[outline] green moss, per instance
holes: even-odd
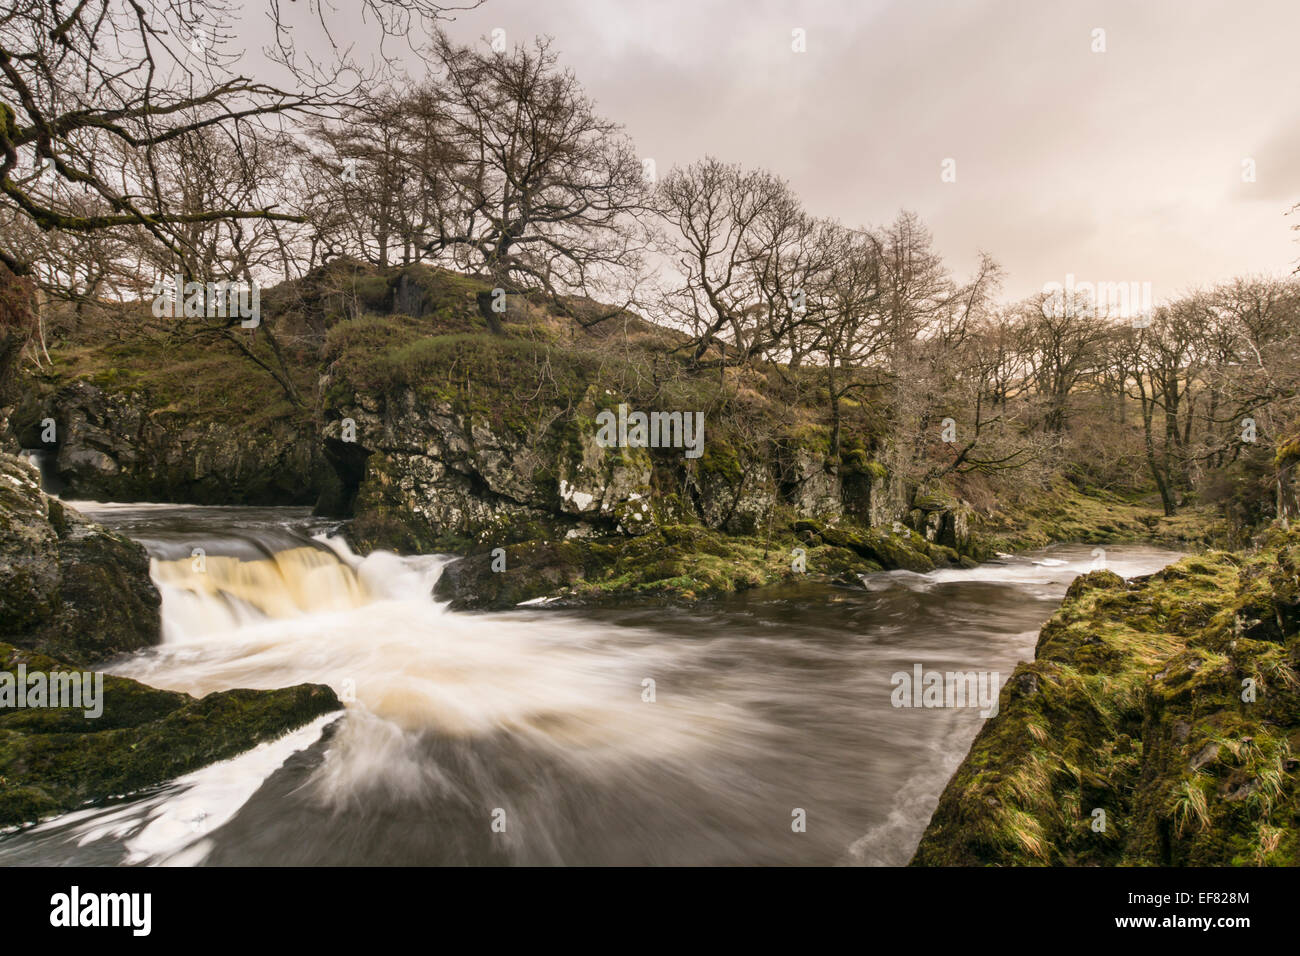
[[[1284,467],[1300,460],[1300,434],[1280,443],[1275,453],[1274,464],[1279,467]]]
[[[191,424],[196,420],[217,420],[251,432],[263,429],[278,421],[301,426],[310,422],[310,413],[293,405],[273,377],[220,339],[174,336],[151,330],[138,315],[123,316],[119,340],[57,349],[52,352],[53,363],[37,386],[50,396],[72,382],[83,381],[136,405],[149,408],[158,419]],[[310,365],[291,362],[289,372],[300,395],[311,396],[317,375]],[[246,342],[264,362],[276,362],[263,336]]]
[[[715,438],[707,442],[698,464],[699,470],[702,475],[716,477],[733,486],[742,481],[743,470],[737,450],[725,439]]]
[[[507,607],[542,596],[585,605],[636,596],[691,601],[797,579],[815,579],[880,571],[881,565],[848,549],[806,541],[784,534],[771,538],[729,535],[694,524],[667,524],[650,533],[633,538],[615,537],[528,541],[506,546],[506,570],[492,572],[490,554],[485,550],[470,555],[448,568],[438,583],[439,595],[459,607]],[[796,548],[802,551],[805,571],[795,571]]]
[[[599,356],[582,352],[552,352],[527,339],[505,338],[485,333],[418,335],[419,321],[405,316],[367,317],[337,325],[331,332],[328,344],[333,379],[326,396],[331,408],[355,394],[386,395],[410,388],[422,403],[448,403],[454,410],[497,431],[526,436],[546,409],[571,407],[581,401],[599,364]]]
[[[1296,619],[1300,535],[1275,533],[1258,553],[1243,557],[1218,551],[1184,560],[1144,581],[1126,583],[1103,571],[1077,579],[1059,612],[1042,628],[1034,662],[1019,666],[1003,690],[999,714],[987,722],[943,796],[913,862],[920,865],[980,864],[1295,865],[1300,813],[1292,748],[1300,733],[1300,647]],[[1090,825],[1096,808],[1106,811],[1107,829],[1100,833]],[[1243,699],[1246,680],[1254,681],[1255,700]]]
[[[392,287],[387,277],[380,275],[369,275],[358,278],[354,286],[355,294],[362,307],[366,309],[387,312],[392,301]]]
[[[216,761],[223,760],[283,734],[341,706],[332,690],[321,685],[305,684],[277,690],[230,690],[196,699],[184,694],[153,689],[134,681],[106,675],[103,686],[103,712],[98,718],[87,718],[82,709],[0,709],[0,826],[30,822],[49,814],[156,785]],[[31,671],[58,672],[77,668],[44,655],[0,643],[0,670],[15,673],[21,662]]]
[[[505,607],[543,596],[584,605],[629,597],[653,597],[676,601],[692,601],[793,580],[825,580],[901,567],[931,571],[938,562],[955,563],[956,555],[910,532],[897,536],[882,531],[823,527],[818,522],[796,521],[790,530],[772,536],[732,535],[691,523],[666,523],[639,537],[600,537],[588,539],[524,541],[506,547],[506,570],[494,572],[485,546],[450,567],[438,582],[439,596],[460,608]],[[802,553],[804,571],[795,571],[796,555]]]
[[[1084,491],[1065,479],[1057,479],[1044,488],[1023,489],[1017,494],[1010,489],[994,513],[977,516],[975,532],[983,552],[1010,552],[1045,547],[1054,543],[1087,543],[1106,544],[1143,541],[1167,544],[1174,547],[1207,546],[1229,540],[1228,528],[1221,517],[1203,508],[1190,508],[1178,515],[1167,518],[1154,500],[1126,498],[1096,489]]]

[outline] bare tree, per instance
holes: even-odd
[[[936,319],[952,299],[953,289],[951,278],[939,255],[934,251],[932,236],[915,213],[903,211],[881,232],[882,323],[890,344],[890,355],[900,367],[907,363],[913,343]]]
[[[443,224],[459,217],[465,210],[458,204],[455,177],[463,174],[465,157],[452,136],[444,97],[426,88],[402,95],[385,89],[369,95],[363,103],[349,109],[341,120],[319,123],[313,131],[313,144],[303,152],[313,174],[314,189],[306,207],[314,238],[328,258],[343,254],[384,267],[398,261],[406,265],[432,255],[428,242]]]
[[[646,238],[637,218],[648,207],[649,191],[641,162],[619,126],[599,116],[571,72],[559,70],[548,39],[502,52],[459,46],[440,33],[434,46],[441,73],[415,104],[444,144],[421,159],[421,173],[451,192],[448,201],[431,202],[426,250],[463,271],[486,279],[505,292],[543,292],[561,312],[570,312],[568,296],[611,297],[639,270],[639,254]],[[480,297],[479,308],[492,326],[498,321],[490,294]],[[621,306],[593,316],[573,316],[590,325],[622,312]]]
[[[680,284],[665,295],[664,310],[689,332],[690,361],[698,365],[712,346],[729,351],[733,362],[783,346],[807,319],[808,288],[824,265],[816,234],[823,228],[805,214],[787,184],[765,171],[748,171],[710,157],[689,166],[673,169],[659,187],[661,210],[667,224],[672,257],[680,275]]]
[[[1043,292],[1024,302],[1024,333],[1027,337],[1026,354],[1036,391],[1044,404],[1043,425],[1050,432],[1061,433],[1068,423],[1071,394],[1096,373],[1101,363],[1100,347],[1110,326],[1108,319],[1099,313],[1095,303],[1087,295]]]
[[[0,18],[0,212],[7,218],[22,217],[40,229],[79,233],[138,228],[179,259],[197,252],[189,226],[238,220],[295,221],[298,215],[254,201],[173,202],[161,183],[157,156],[179,139],[220,131],[237,149],[257,130],[277,121],[340,105],[375,71],[364,72],[335,44],[333,58],[303,57],[294,48],[289,28],[293,10],[311,16],[333,45],[331,8],[316,0],[289,9],[272,0],[265,5],[273,39],[262,52],[291,81],[288,89],[262,82],[235,70],[244,52],[232,45],[232,10],[221,0],[84,0],[66,5],[38,0],[16,0]],[[382,39],[403,36],[422,25],[428,33],[448,8],[428,0],[361,0]],[[30,250],[0,240],[0,259],[9,274],[31,274]],[[137,175],[122,176],[123,166],[105,168],[105,159],[124,148],[138,159]]]
[[[879,237],[869,232],[838,229],[833,235],[830,247],[832,261],[817,289],[820,318],[814,352],[825,364],[831,423],[830,460],[837,465],[840,457],[842,424],[841,405],[846,397],[856,391],[881,386],[888,381],[888,376],[875,366],[877,358],[890,344],[881,309],[884,292],[882,283],[881,244]]]

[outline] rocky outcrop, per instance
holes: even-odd
[[[395,387],[372,395],[330,376],[322,381],[322,392],[344,396],[325,410],[324,443],[344,482],[353,484],[348,503],[355,517],[349,532],[356,547],[424,551],[555,538],[566,540],[605,535],[640,537],[666,525],[697,523],[710,530],[741,536],[768,533],[775,517],[787,531],[790,515],[830,522],[849,519],[846,498],[856,514],[873,515],[870,499],[884,483],[882,469],[847,486],[812,449],[779,443],[771,449],[736,450],[724,437],[709,437],[699,458],[686,458],[680,449],[605,447],[598,440],[597,411],[617,402],[592,383],[572,410],[562,409],[505,425],[451,398],[430,399],[414,387]]]
[[[0,638],[85,665],[156,643],[160,638],[158,593],[150,580],[148,558],[140,545],[94,524],[73,509],[41,493],[37,469],[18,457],[0,454]]]
[[[1034,662],[1020,665],[1003,688],[997,715],[988,720],[943,794],[915,855],[913,865],[1295,865],[1300,862],[1300,765],[1295,756],[1300,732],[1300,532],[1273,531],[1255,554],[1216,552],[1184,560],[1148,578],[1128,581],[1101,570],[1075,580],[1060,611],[1042,628]]]
[[[448,401],[425,405],[410,389],[377,396],[364,396],[338,409],[324,427],[325,441],[336,461],[348,454],[363,462],[350,506],[356,516],[349,533],[360,547],[387,547],[407,551],[432,551],[442,542],[498,536],[503,542],[525,536],[562,510],[552,469],[543,470],[543,460],[535,448],[545,436],[498,431],[455,410]],[[570,491],[570,501],[580,493],[579,502],[596,496],[584,486]]]
[[[318,512],[352,518],[346,531],[357,550],[473,552],[516,544],[608,540],[615,545],[684,525],[741,538],[788,539],[799,519],[854,535],[872,529],[873,547],[845,547],[817,539],[874,567],[917,567],[973,551],[966,510],[955,506],[909,512],[912,491],[883,467],[870,418],[860,411],[846,417],[834,455],[830,435],[808,393],[761,366],[706,372],[674,358],[672,335],[627,315],[617,334],[620,350],[612,353],[613,327],[586,327],[517,296],[493,331],[478,306],[486,288],[476,279],[422,266],[376,271],[361,263],[342,263],[266,293],[266,320],[290,341],[324,341],[320,350],[285,351],[286,375],[315,406],[304,411],[242,353],[222,345],[181,345],[150,334],[85,344],[34,375],[31,396],[12,420],[23,446],[53,445],[52,473],[69,498],[258,504],[316,503]],[[706,416],[698,447],[622,447],[598,440],[598,416],[621,405],[640,412]],[[899,521],[921,536],[928,547],[896,549]]]
[[[973,555],[978,548],[972,528],[973,509],[963,501],[955,501],[941,495],[929,494],[915,496],[907,516],[909,525],[931,542],[967,555]]]
[[[88,381],[74,381],[63,386],[44,402],[26,407],[13,423],[24,447],[51,447],[55,452],[53,469],[67,497],[97,500],[141,500],[212,504],[315,504],[322,490],[322,476],[333,477],[321,458],[311,421],[276,420],[252,426],[236,418],[172,414],[145,391],[100,386]],[[53,442],[48,442],[44,423],[53,420]]]
[[[53,453],[50,471],[67,498],[257,504],[315,504],[319,512],[354,518],[349,533],[356,547],[407,551],[464,550],[476,544],[651,534],[664,525],[693,524],[739,537],[788,532],[793,518],[870,528],[906,519],[907,493],[875,459],[872,438],[851,415],[842,432],[844,454],[830,455],[830,429],[818,423],[822,411],[762,367],[729,370],[719,377],[672,359],[673,336],[630,315],[620,318],[618,353],[609,351],[614,327],[584,326],[516,295],[493,331],[479,306],[487,287],[470,277],[424,266],[387,270],[342,261],[265,293],[265,321],[289,342],[323,341],[322,347],[277,351],[283,375],[277,378],[229,344],[133,333],[98,342],[92,330],[32,376],[31,388],[12,418],[12,431],[26,448],[44,447]],[[607,447],[597,440],[597,415],[625,404],[636,411],[708,416],[701,448]],[[962,527],[914,525],[935,544],[962,549]]]
[[[517,343],[456,335],[386,361],[354,345],[342,351],[321,381],[325,443],[355,515],[346,532],[357,550],[381,548],[410,552],[455,551],[464,555],[443,573],[437,593],[460,608],[504,607],[539,598],[574,604],[640,595],[687,600],[809,573],[834,577],[897,568],[921,571],[961,563],[971,537],[958,505],[932,509],[939,521],[906,526],[905,493],[890,482],[888,472],[860,451],[845,465],[832,467],[826,458],[826,430],[806,425],[769,440],[708,422],[699,455],[687,456],[681,448],[620,447],[600,438],[600,412],[636,404],[593,380],[599,369],[553,367],[548,374],[565,383],[569,397],[535,401],[521,411],[518,396],[537,396],[536,383],[511,381],[512,366],[532,359]],[[355,331],[375,339],[396,332],[375,319]],[[888,527],[864,528],[862,522],[888,516]],[[478,370],[473,380],[456,380],[465,366]],[[806,568],[794,571],[796,548]]]
[[[837,545],[812,532],[782,533],[771,538],[727,534],[698,525],[665,524],[643,535],[585,537],[526,541],[491,549],[480,548],[448,565],[437,582],[436,595],[458,609],[501,609],[542,598],[548,606],[586,606],[644,600],[671,603],[691,602],[741,590],[795,580],[822,580],[858,584],[860,575],[901,565],[877,563],[863,548],[854,548],[859,536],[846,534]],[[925,548],[924,539],[914,535],[896,542],[889,559],[934,566],[928,551],[912,552],[909,543]]]
[[[350,533],[359,545],[429,550],[459,542],[510,542],[548,536],[579,537],[602,533],[636,536],[649,533],[661,524],[689,519],[734,533],[753,533],[778,500],[765,462],[724,462],[713,448],[699,462],[685,459],[680,450],[601,446],[597,439],[595,385],[572,413],[555,412],[523,428],[500,427],[447,400],[426,402],[412,389],[397,389],[375,396],[363,395],[330,410],[324,434],[336,460],[349,453],[365,462],[353,504],[356,517]],[[685,488],[686,496],[664,494],[667,487]]]
[[[899,569],[922,573],[934,570],[937,564],[941,566],[958,563],[958,555],[940,547],[931,545],[910,529],[900,526],[893,532],[876,529],[859,530],[823,525],[813,521],[801,520],[795,523],[795,531],[803,533],[809,541],[820,540],[832,546],[851,551],[882,569]]]

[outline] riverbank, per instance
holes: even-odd
[[[1184,560],[1147,578],[1126,582],[1102,570],[1077,579],[1061,608],[1041,630],[1034,660],[1018,667],[1003,690],[999,714],[984,725],[966,758],[949,783],[913,860],[914,865],[1296,865],[1300,860],[1300,790],[1296,782],[1300,744],[1300,532],[1273,529],[1254,553],[1207,552]]]

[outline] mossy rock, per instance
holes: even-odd
[[[1070,585],[1065,596],[1065,601],[1072,601],[1086,590],[1095,588],[1110,589],[1121,589],[1125,587],[1125,579],[1111,571],[1102,569],[1091,571],[1077,577]]]
[[[1004,688],[999,713],[983,725],[967,757],[945,790],[913,860],[913,865],[1296,865],[1300,860],[1300,798],[1293,747],[1300,746],[1300,641],[1293,612],[1300,564],[1300,532],[1272,532],[1257,553],[1212,552],[1181,561],[1159,573],[1127,582],[1103,570],[1076,578],[1059,612],[1042,628],[1033,662],[1019,666]],[[1097,808],[1107,814],[1104,832],[1091,827]],[[1246,633],[1265,619],[1274,622],[1254,640]]]
[[[633,599],[652,599],[674,603],[689,603],[747,589],[801,579],[854,579],[856,575],[881,571],[884,565],[849,548],[783,536],[770,539],[724,533],[698,525],[669,524],[637,537],[610,536],[525,542],[505,547],[505,569],[494,571],[490,552],[479,551],[457,560],[444,571],[436,587],[436,595],[458,609],[506,608],[537,598],[552,598],[552,606],[599,605]],[[805,571],[794,570],[801,551]]]
[[[22,460],[0,452],[0,639],[80,663],[92,663],[154,644],[160,640],[160,597],[149,576],[149,560],[141,545],[93,523],[77,511],[40,491],[35,471]]]
[[[913,507],[924,513],[939,512],[950,510],[954,503],[947,495],[937,492],[916,495],[913,500]]]
[[[213,693],[198,699],[179,693],[154,689],[130,679],[104,676],[101,716],[88,719],[82,709],[0,709],[0,826],[28,823],[48,814],[72,810],[84,804],[158,785],[211,763],[227,759],[342,707],[333,691],[324,685],[306,684],[275,690],[235,690]],[[0,643],[0,670],[16,674],[19,664],[25,664],[28,672],[70,672],[81,668],[39,653]]]

